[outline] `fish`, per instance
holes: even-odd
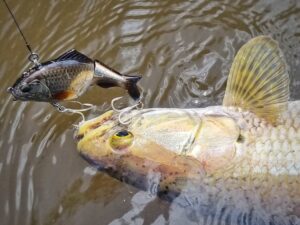
[[[135,100],[139,99],[140,93],[136,84],[142,78],[138,76],[123,75],[98,60],[93,60],[74,49],[72,49],[59,56],[58,58],[42,63],[33,67],[22,73],[21,77],[17,79],[13,86],[8,88],[8,92],[11,93],[15,100],[27,101],[54,102],[64,101],[76,99],[86,92],[89,87],[94,84],[104,88],[115,87],[120,87],[126,89],[131,97]]]
[[[181,205],[194,207],[202,217],[203,224],[279,224],[300,224],[300,100],[289,101],[289,82],[288,67],[278,43],[269,36],[258,36],[251,39],[240,48],[233,61],[228,78],[222,105],[188,109],[174,108],[159,108],[135,109],[121,113],[111,110],[93,119],[80,123],[77,133],[77,149],[81,156],[96,168],[119,180],[155,194],[162,198]]]

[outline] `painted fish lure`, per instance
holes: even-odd
[[[15,83],[12,87],[8,88],[8,90],[13,96],[15,100],[28,101],[36,101],[49,102],[53,103],[66,100],[72,100],[77,98],[87,91],[87,90],[91,85],[96,84],[104,88],[114,87],[118,86],[126,89],[131,97],[135,100],[139,99],[140,93],[136,84],[140,80],[141,76],[135,76],[123,75],[104,64],[96,60],[93,60],[81,53],[73,49],[63,54],[56,59],[45,62],[26,71],[22,75]]]

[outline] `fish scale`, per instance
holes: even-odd
[[[71,80],[69,79],[61,79],[63,73],[59,70],[54,68],[46,72],[44,75],[46,81],[46,85],[52,90],[52,93],[56,93],[56,92],[64,90],[70,86]],[[73,74],[72,78],[74,76]]]
[[[78,140],[78,149],[81,155],[97,168],[122,181],[147,190],[151,187],[156,187],[158,195],[163,198],[181,201],[188,195],[188,204],[199,210],[205,206],[208,210],[203,210],[204,219],[223,214],[226,218],[216,220],[214,224],[227,224],[227,217],[234,224],[248,224],[245,218],[255,221],[251,224],[300,224],[300,101],[289,101],[289,81],[287,65],[277,42],[267,36],[260,36],[252,39],[241,48],[236,55],[230,70],[222,106],[212,106],[200,109],[167,109],[159,108],[136,110],[125,109],[123,112],[109,111],[94,119],[81,123],[77,134]],[[149,175],[157,177],[159,181],[148,180]],[[125,125],[119,121],[130,121]]]
[[[82,80],[83,89],[85,89],[90,85],[93,78],[93,73],[91,72],[93,68],[93,65],[78,64],[77,62],[76,66],[75,66],[71,64],[62,68],[59,67],[49,68],[44,76],[46,81],[47,86],[51,89],[52,96],[62,92],[69,92],[79,96],[81,91],[81,88],[72,86],[72,83],[83,73],[89,73],[90,77],[85,84],[84,80]]]
[[[251,173],[270,173],[274,175],[300,175],[300,126],[299,122],[300,112],[300,101],[296,101],[294,102],[289,102],[288,108],[284,113],[278,126],[272,126],[262,119],[258,118],[255,114],[247,113],[242,114],[242,118],[247,125],[247,130],[243,130],[242,135],[245,135],[245,143],[241,146],[239,151],[245,151],[250,160],[245,160],[244,163],[238,162],[239,169],[234,172],[235,176],[241,176],[249,174],[249,167],[253,169]]]

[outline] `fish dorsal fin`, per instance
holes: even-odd
[[[259,36],[252,39],[239,50],[232,64],[229,75],[223,103],[224,106],[232,106],[241,108],[244,110],[253,112],[258,116],[275,125],[282,112],[286,109],[289,96],[289,78],[287,70],[287,66],[283,54],[280,49],[277,42],[271,38],[266,36]]]
[[[94,61],[85,55],[81,53],[74,49],[72,49],[64,53],[54,60],[54,61],[59,62],[57,61],[73,60],[84,63],[90,63]]]

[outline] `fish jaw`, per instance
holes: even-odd
[[[24,96],[23,96],[22,92],[16,88],[12,87],[9,87],[7,90],[7,92],[11,94],[13,98],[13,101],[19,100],[21,101],[25,101],[28,99]]]
[[[77,145],[79,152],[83,154],[88,156],[92,159],[97,157],[98,158],[104,156],[106,156],[110,154],[110,152],[106,146],[102,147],[101,144],[105,145],[104,141],[103,143],[99,142],[99,139],[107,133],[113,128],[114,124],[115,123],[110,123],[109,125],[105,125],[112,120],[113,115],[113,111],[108,111],[100,116],[91,120],[79,124],[79,129],[76,135],[76,139],[78,140],[78,144]],[[98,148],[102,149],[99,151],[96,149]]]

